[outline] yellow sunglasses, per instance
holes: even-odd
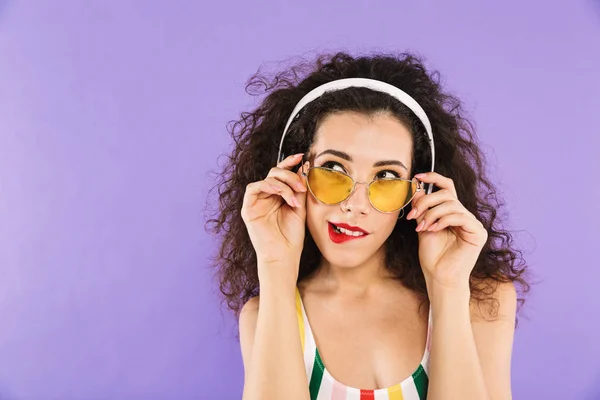
[[[388,178],[374,179],[370,183],[364,182],[358,182],[345,173],[325,167],[311,167],[305,172],[302,166],[302,174],[306,177],[308,189],[315,198],[320,202],[327,205],[334,205],[342,202],[349,198],[354,191],[358,183],[367,184],[368,193],[368,197],[371,204],[375,209],[383,213],[390,213],[398,211],[405,207],[413,199],[417,192],[423,190],[421,184],[417,179],[409,180],[401,178]]]

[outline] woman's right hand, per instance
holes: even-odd
[[[306,206],[306,198],[307,190],[305,180],[301,173],[301,168],[296,174],[290,170],[302,160],[302,153],[288,157],[272,168],[265,179],[248,184],[245,192],[241,214],[247,229],[256,254],[259,266],[267,264],[285,265],[293,262],[298,267],[303,246],[305,234]],[[296,266],[296,271],[288,271],[297,275],[298,271]]]

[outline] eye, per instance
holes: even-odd
[[[400,174],[394,171],[390,170],[383,170],[378,172],[375,176],[376,179],[394,179],[401,178]]]
[[[321,165],[321,167],[330,169],[341,172],[346,173],[346,172],[344,168],[340,163],[333,161],[327,161]],[[337,166],[337,170],[336,168]]]

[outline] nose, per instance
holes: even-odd
[[[370,211],[372,207],[368,198],[368,183],[357,182],[353,192],[350,195],[345,201],[341,203],[342,211],[357,213],[367,215]]]

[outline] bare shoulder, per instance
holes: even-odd
[[[510,370],[516,318],[517,292],[512,282],[506,282],[490,281],[480,282],[484,287],[484,294],[486,298],[479,301],[475,300],[471,302],[471,319],[472,329],[483,374],[489,391],[495,394],[494,398],[511,399],[511,370]]]
[[[239,334],[242,357],[246,372],[250,362],[250,358],[253,346],[259,307],[259,296],[250,298],[244,305],[240,311],[239,320]]]
[[[258,313],[259,301],[259,296],[255,296],[255,297],[250,298],[244,305],[240,311],[240,319],[249,317],[250,316]]]
[[[484,293],[485,299],[472,299],[470,308],[472,322],[497,322],[499,321],[514,322],[516,317],[517,299],[517,292],[513,282],[501,282],[491,279],[486,279],[475,284]]]
[[[250,336],[254,337],[254,332],[256,325],[256,321],[258,316],[259,304],[259,296],[256,296],[249,299],[244,305],[240,311],[239,318],[239,325],[240,341],[242,346],[244,346],[244,338],[248,339]]]

